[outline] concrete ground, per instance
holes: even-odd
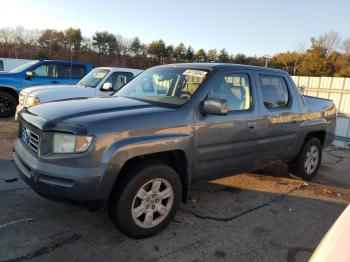
[[[181,206],[173,222],[160,234],[146,239],[136,240],[125,237],[110,222],[105,208],[97,212],[93,213],[81,208],[50,201],[38,196],[19,178],[14,169],[11,154],[13,139],[16,135],[14,124],[10,125],[0,121],[0,261],[130,261],[307,261],[321,239],[350,201],[350,151],[328,148],[324,153],[324,158],[318,177],[311,183],[290,178],[285,165],[274,166],[265,170],[249,174],[243,174],[198,185],[193,188],[191,200]]]

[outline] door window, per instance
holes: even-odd
[[[76,78],[81,79],[86,74],[84,66],[76,65],[71,65],[68,64],[64,65],[58,65],[58,77],[63,78]]]
[[[57,65],[53,64],[44,64],[39,66],[33,70],[33,77],[51,78],[57,78],[58,76]]]
[[[84,77],[86,75],[86,71],[84,66],[74,65],[73,64],[71,71],[71,77],[74,78],[79,78],[79,79]]]
[[[287,85],[283,77],[271,76],[267,76],[261,75],[259,78],[264,106],[267,108],[283,108],[288,106],[289,100],[289,94],[288,90]]]
[[[118,90],[131,80],[134,77],[132,73],[128,72],[114,72],[106,79],[105,83],[111,83],[114,91],[116,91]]]
[[[4,64],[3,60],[0,60],[0,71],[4,71]]]
[[[228,73],[230,74],[223,75],[220,79],[218,83],[209,93],[208,98],[218,98],[225,99],[229,106],[230,111],[235,111],[246,110],[250,109],[251,105],[251,96],[249,78],[247,74],[240,74]]]

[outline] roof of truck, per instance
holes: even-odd
[[[222,63],[176,63],[178,64],[174,64],[160,65],[162,66],[185,67],[198,68],[211,70],[218,69],[241,69],[250,70],[269,71],[273,71],[281,73],[282,72],[286,73],[284,70],[272,68],[267,68],[259,66],[246,65],[242,64]]]
[[[78,61],[62,60],[51,60],[41,59],[37,59],[39,60],[34,60],[32,61],[44,62],[42,61],[47,62],[63,63],[66,63],[81,64],[88,64],[90,63],[86,63]]]

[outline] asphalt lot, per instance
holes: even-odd
[[[110,222],[105,208],[94,213],[81,208],[50,201],[38,196],[22,181],[18,178],[11,159],[12,143],[16,133],[10,122],[0,122],[0,261],[142,261],[306,261],[324,235],[350,201],[350,151],[328,148],[324,154],[323,163],[318,177],[311,183],[290,178],[284,164],[250,174],[243,174],[195,186],[192,191],[192,197],[186,204],[182,204],[175,219],[166,230],[155,236],[141,240],[133,240],[122,235]]]

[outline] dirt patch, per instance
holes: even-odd
[[[17,137],[18,131],[18,123],[14,119],[11,119],[7,120],[0,120],[0,138],[14,139]]]
[[[0,138],[0,159],[3,159],[8,160],[12,159],[12,154],[14,139],[12,139]]]
[[[8,119],[4,120],[0,120],[0,159],[12,159],[12,152],[14,140],[17,138],[18,134],[18,123],[13,119]]]

